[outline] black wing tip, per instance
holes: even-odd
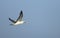
[[[7,19],[12,20],[10,18]]]
[[[16,23],[16,21],[15,21],[10,18],[9,19],[10,21],[14,23]]]
[[[20,14],[20,15],[24,13],[23,12],[21,9]]]
[[[21,9],[21,14],[23,12]]]
[[[11,18],[8,19],[11,20]]]
[[[10,21],[10,18],[9,19]]]

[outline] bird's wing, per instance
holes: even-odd
[[[9,19],[10,21],[14,23],[16,23],[16,21],[15,21],[10,18]]]
[[[21,21],[23,17],[23,12],[21,11],[17,20],[15,21]]]

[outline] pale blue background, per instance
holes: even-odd
[[[0,0],[0,38],[60,38],[60,0]],[[27,23],[28,21],[28,23],[16,26],[12,26],[10,25],[11,23],[8,18],[10,17],[11,18],[15,20],[16,20],[19,15],[19,13],[22,9],[24,14],[24,19]]]

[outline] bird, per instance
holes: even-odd
[[[24,23],[23,19],[22,21],[23,15],[23,11],[21,9],[21,11],[18,18],[16,19],[18,20],[14,20],[10,18],[8,19],[13,23],[10,25],[20,25]]]

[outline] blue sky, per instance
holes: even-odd
[[[60,0],[0,0],[0,38],[60,38]],[[15,20],[18,18],[19,14],[19,13],[22,9],[24,16],[24,18],[23,16],[24,21],[28,22],[28,23],[16,26],[12,26],[10,25],[11,23],[8,18],[10,17],[11,18]]]

